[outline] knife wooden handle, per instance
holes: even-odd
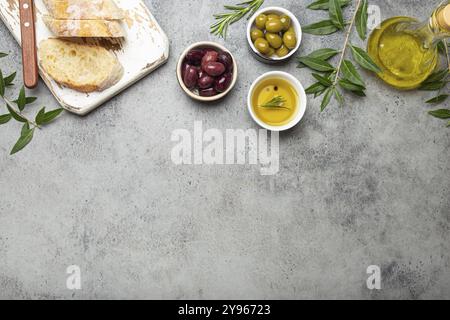
[[[33,88],[37,86],[38,82],[38,74],[37,53],[35,29],[35,21],[33,0],[19,0],[20,10],[21,32],[23,71],[24,83],[27,88]]]

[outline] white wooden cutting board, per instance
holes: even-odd
[[[141,0],[115,0],[116,4],[125,11],[126,18],[123,23],[126,35],[125,39],[115,40],[104,39],[100,40],[81,40],[83,41],[102,45],[109,49],[114,51],[124,68],[124,76],[116,85],[102,92],[96,92],[88,94],[80,93],[57,84],[40,69],[40,75],[62,107],[69,111],[79,115],[85,115],[110,99],[166,62],[169,55],[169,43],[166,35],[146,6]],[[20,44],[20,40],[19,0],[0,0],[0,17]],[[36,23],[37,43],[53,36],[42,21],[42,17],[47,11],[42,0],[34,0],[36,9]]]

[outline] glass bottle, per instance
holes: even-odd
[[[380,67],[383,71],[378,74],[380,78],[393,87],[406,90],[414,89],[418,87],[434,72],[439,61],[439,56],[437,47],[439,42],[444,39],[450,37],[450,0],[436,8],[430,18],[425,22],[420,22],[413,18],[407,17],[394,17],[386,20],[371,34],[368,44],[368,50],[369,54]]]

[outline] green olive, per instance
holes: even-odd
[[[286,32],[283,36],[283,42],[284,44],[287,48],[292,50],[293,49],[297,46],[297,39],[295,33],[291,32]]]
[[[276,51],[276,55],[281,58],[287,56],[289,53],[290,52],[288,48],[287,48],[283,45],[277,50]]]
[[[278,15],[274,14],[269,14],[267,17],[268,21],[271,21],[275,19],[280,19],[280,17]]]
[[[265,36],[266,39],[272,48],[277,49],[279,48],[283,45],[283,41],[281,37],[277,34],[268,32]]]
[[[268,17],[266,15],[262,14],[258,15],[255,21],[256,27],[261,30],[264,30],[265,28],[266,22],[268,21]]]
[[[266,26],[266,30],[271,33],[277,33],[281,32],[283,28],[283,24],[281,23],[280,19],[275,19],[267,21]]]
[[[283,25],[283,31],[288,31],[291,26],[291,20],[289,16],[285,15],[284,15],[280,17],[280,20]]]
[[[254,43],[258,38],[264,38],[264,34],[262,30],[256,29],[252,29],[251,34],[251,38]]]
[[[268,57],[272,57],[275,53],[275,49],[271,47],[270,46],[269,51],[266,55]]]
[[[262,54],[268,54],[270,51],[270,46],[268,42],[263,38],[258,38],[255,42],[254,44],[257,50]]]
[[[289,29],[285,32],[291,32],[295,34],[295,30],[293,26],[289,27]]]

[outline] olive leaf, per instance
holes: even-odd
[[[326,87],[329,87],[333,85],[332,81],[328,78],[326,77],[324,77],[316,73],[312,73],[312,76],[321,84]]]
[[[368,0],[362,0],[362,3],[357,12],[356,18],[355,22],[357,31],[360,37],[363,41],[366,40],[367,29],[368,13]]]
[[[426,102],[426,103],[431,104],[438,104],[443,102],[447,100],[446,99],[450,96],[446,94],[441,94],[443,95],[440,95],[427,101]]]
[[[27,122],[23,125],[21,133],[22,136],[26,134],[28,131],[29,129],[30,131],[30,126],[28,122]]]
[[[28,121],[23,117],[23,116],[18,113],[8,105],[7,104],[7,108],[11,115],[16,121],[24,123]]]
[[[339,0],[329,0],[329,11],[330,19],[336,27],[342,30],[345,26],[345,24],[342,11]]]
[[[26,130],[24,125],[24,127],[22,130],[21,135],[17,142],[11,151],[10,155],[13,155],[25,148],[31,141],[33,137],[35,128]]]
[[[329,8],[329,0],[318,0],[314,2],[307,6],[308,9],[315,10],[328,10]],[[351,0],[339,0],[340,5],[341,7],[345,7],[349,5],[347,4],[350,4]]]
[[[444,42],[445,41],[439,41],[437,45],[437,46],[439,53],[444,54],[446,54],[446,46]]]
[[[351,82],[351,81],[344,79],[338,81],[339,85],[344,89],[348,91],[355,92],[360,92],[364,93],[365,87],[359,85]]]
[[[308,25],[303,27],[303,32],[308,34],[317,35],[328,35],[336,32],[339,30],[331,20],[324,20],[319,22]]]
[[[450,119],[450,109],[442,109],[438,110],[430,111],[429,114],[437,118],[442,119]]]
[[[5,83],[1,69],[0,70],[0,96],[3,97],[5,93],[5,85],[6,87]]]
[[[35,120],[38,125],[44,125],[49,123],[55,119],[61,114],[64,109],[61,108],[47,112],[46,111],[44,106],[39,112],[37,115]]]
[[[6,53],[0,52],[0,58],[4,58],[5,57],[9,55]]]
[[[312,52],[305,57],[309,57],[319,59],[325,61],[329,60],[330,59],[339,53],[340,51],[334,49],[327,48],[323,49],[320,49]],[[301,68],[305,67],[305,65],[299,61],[299,58],[297,58],[297,59],[299,63],[298,67]]]
[[[430,83],[437,82],[444,80],[449,73],[449,71],[448,69],[444,69],[433,73],[424,81],[424,84]]]
[[[3,114],[5,115],[0,115],[0,125],[2,125],[8,123],[12,118],[11,114]]]
[[[317,83],[315,83],[306,89],[305,92],[308,94],[316,94],[324,91],[325,89],[326,91],[326,87],[319,82]]]
[[[344,98],[341,92],[335,87],[333,89],[334,96],[338,102],[340,106],[343,106],[345,102],[344,99]]]
[[[333,97],[334,92],[332,87],[326,89],[324,98],[322,102],[320,107],[322,112],[324,111],[331,101],[332,95]]]
[[[344,75],[344,79],[345,79],[357,85],[364,87],[366,86],[365,83],[355,67],[352,62],[348,60],[344,60],[342,64],[342,71]]]
[[[320,49],[313,52],[308,55],[310,57],[311,57],[323,60],[328,60],[330,59],[339,53],[341,52],[338,50],[333,49],[329,48],[323,48],[325,49]]]
[[[419,89],[419,90],[426,91],[433,91],[440,90],[446,86],[448,82],[444,81],[437,81],[435,82],[425,83],[420,86]]]
[[[17,105],[20,111],[23,111],[26,105],[26,98],[25,89],[23,86],[20,91],[18,99],[15,101],[17,101]]]
[[[297,60],[301,63],[316,71],[323,72],[332,71],[336,70],[335,69],[331,64],[326,61],[317,58],[307,57],[301,57]]]
[[[381,70],[368,54],[361,48],[354,46],[350,44],[350,48],[351,48],[354,60],[362,67],[370,71],[377,73],[381,72]]]
[[[6,77],[4,79],[5,86],[10,86],[12,85],[14,80],[15,80],[17,73],[15,72]]]

